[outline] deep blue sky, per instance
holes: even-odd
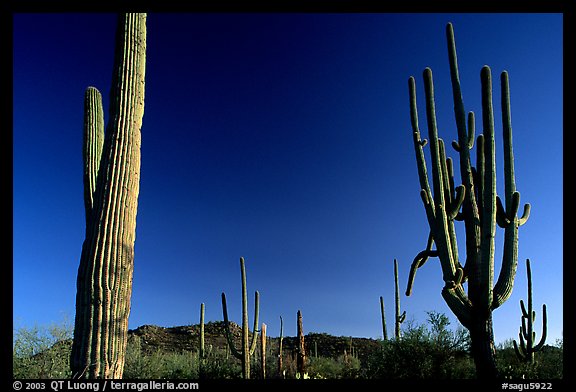
[[[520,228],[519,267],[512,298],[493,314],[496,342],[516,337],[520,321],[519,299],[527,299],[525,258],[531,258],[538,337],[541,331],[541,303],[548,304],[548,343],[562,337],[563,311],[563,20],[561,14],[265,14],[148,14],[145,111],[142,130],[142,160],[130,329],[145,324],[172,326],[198,323],[200,302],[206,302],[206,320],[222,320],[220,294],[226,291],[231,319],[240,323],[240,255],[246,258],[251,319],[254,289],[261,291],[261,318],[271,335],[279,334],[279,315],[285,318],[285,335],[295,335],[297,309],[303,312],[305,331],[381,338],[379,296],[385,296],[389,335],[393,330],[394,293],[393,258],[399,259],[402,294],[413,257],[425,246],[428,230],[419,190],[410,124],[407,79],[416,76],[421,128],[427,138],[421,71],[429,65],[434,73],[439,131],[447,143],[456,138],[445,34],[446,22],[454,22],[465,106],[477,114],[477,132],[481,131],[480,68],[487,63],[493,71],[498,158],[498,192],[503,193],[502,143],[499,104],[499,73],[506,69],[510,75],[516,176],[522,203],[532,203],[532,214],[527,224]],[[101,89],[107,110],[114,50],[115,14],[27,14],[14,14],[13,137],[13,278],[15,326],[60,322],[64,314],[73,321],[76,275],[84,232],[82,169],[83,93],[88,85]],[[441,270],[436,259],[418,271],[413,296],[400,298],[408,319],[423,323],[429,310],[447,313],[455,327],[457,322],[441,297]],[[496,274],[500,266],[502,232],[498,232]]]

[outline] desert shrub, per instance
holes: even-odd
[[[66,320],[62,323],[45,326],[21,327],[14,330],[13,349],[13,377],[23,379],[69,378],[71,375],[69,360],[72,342],[71,340],[73,331],[71,326]]]
[[[409,320],[400,340],[381,341],[381,348],[369,357],[364,376],[368,378],[431,379],[457,379],[474,377],[474,365],[469,354],[469,346],[470,340],[467,331],[461,327],[455,330],[448,329],[450,323],[447,317],[443,314],[435,312],[428,312],[428,328],[425,324],[419,325]]]

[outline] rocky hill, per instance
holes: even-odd
[[[149,354],[158,350],[166,352],[173,352],[180,353],[184,351],[190,351],[194,352],[198,350],[200,329],[199,325],[171,327],[162,327],[150,325],[145,325],[129,331],[128,345],[132,344],[138,339],[143,353]],[[361,362],[365,361],[369,353],[379,348],[379,343],[375,339],[352,337],[338,337],[322,333],[310,333],[305,335],[305,348],[308,356],[318,356],[336,358],[344,354],[357,356]],[[224,325],[222,321],[205,323],[205,345],[207,350],[212,349],[227,350]],[[297,337],[283,337],[283,349],[284,355],[290,355],[296,351]],[[231,321],[230,328],[236,347],[241,348],[241,327]],[[278,353],[279,337],[267,337],[267,349],[274,354]]]

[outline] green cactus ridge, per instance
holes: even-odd
[[[146,53],[146,14],[119,14],[116,35],[116,45],[110,104],[109,119],[105,136],[101,94],[94,87],[89,87],[85,92],[84,135],[83,155],[84,161],[84,197],[86,217],[86,233],[78,269],[74,337],[70,364],[73,378],[121,378],[123,373],[132,287],[137,205],[139,192],[141,129],[144,106],[144,82]]]
[[[515,352],[520,360],[533,364],[534,362],[534,354],[542,349],[545,343],[547,335],[547,318],[546,305],[543,303],[542,310],[542,319],[543,326],[541,340],[536,344],[534,344],[536,340],[536,334],[534,330],[533,324],[536,318],[536,313],[532,308],[533,304],[532,297],[532,278],[530,261],[529,259],[526,260],[528,287],[528,303],[526,308],[523,300],[520,300],[521,314],[521,326],[519,332],[519,344],[515,341],[513,341]]]
[[[242,368],[243,378],[250,379],[250,358],[254,353],[257,345],[259,310],[259,292],[255,290],[255,301],[254,322],[252,340],[249,342],[248,311],[248,306],[245,265],[244,258],[240,257],[240,262],[242,286],[242,346],[240,351],[235,347],[230,329],[227,308],[226,297],[224,291],[222,294],[222,306],[226,338],[232,354],[242,362]]]

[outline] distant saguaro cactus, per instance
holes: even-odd
[[[401,324],[405,321],[406,315],[406,311],[400,313],[401,309],[400,304],[400,294],[398,274],[398,264],[397,259],[394,259],[394,266],[395,288],[395,339],[400,341],[401,337]]]
[[[199,327],[200,331],[199,335],[199,350],[198,354],[199,374],[200,377],[203,377],[204,373],[204,368],[206,355],[205,350],[205,304],[201,302],[200,313],[200,323]]]
[[[451,144],[459,155],[460,174],[463,184],[455,188],[452,159],[447,158],[443,140],[438,137],[435,109],[434,88],[431,68],[426,68],[424,72],[424,82],[426,101],[426,111],[431,153],[433,194],[429,183],[424,152],[427,140],[421,139],[418,121],[415,80],[409,77],[410,115],[422,198],[430,230],[426,248],[416,256],[411,267],[406,295],[410,295],[416,271],[430,257],[439,257],[445,284],[441,295],[460,322],[470,331],[472,353],[479,378],[493,378],[497,376],[492,320],[492,312],[504,303],[511,294],[517,267],[518,249],[518,228],[527,221],[531,205],[525,205],[522,217],[517,217],[521,195],[516,191],[510,107],[509,81],[507,72],[501,73],[501,104],[503,132],[505,208],[496,193],[496,163],[491,71],[487,65],[482,68],[481,76],[483,134],[477,137],[476,167],[472,166],[470,152],[474,144],[475,121],[473,111],[466,115],[461,91],[453,27],[449,22],[446,29],[456,124],[459,139]],[[497,225],[505,229],[502,262],[497,282],[494,286],[495,237]],[[461,265],[454,222],[464,220],[466,245],[465,266]],[[464,292],[463,283],[468,280],[468,293]],[[436,250],[431,249],[435,242]]]
[[[280,317],[280,332],[279,343],[278,364],[278,376],[281,377],[283,376],[283,324],[283,320],[281,315]]]
[[[302,316],[300,309],[297,312],[297,338],[298,342],[297,355],[297,371],[302,379],[304,378],[305,372],[305,359],[306,361],[305,345]]]
[[[139,194],[141,129],[144,106],[144,88],[146,40],[146,14],[119,14],[116,35],[116,47],[110,105],[110,116],[105,136],[101,94],[95,87],[88,87],[85,94],[84,137],[83,151],[84,165],[84,198],[86,221],[86,231],[78,270],[74,335],[70,364],[73,378],[121,378],[123,373],[132,287],[137,204]]]
[[[265,379],[266,377],[266,331],[267,327],[265,323],[262,323],[261,328],[260,341],[261,339],[260,349],[261,365],[260,370],[261,375],[261,379]]]
[[[247,290],[246,283],[245,261],[242,256],[240,260],[242,287],[242,346],[241,351],[237,350],[234,344],[232,335],[230,329],[227,308],[226,297],[224,291],[222,294],[222,304],[225,332],[228,344],[233,355],[242,361],[242,373],[244,379],[250,379],[250,359],[256,349],[258,332],[259,304],[259,292],[255,290],[255,310],[253,331],[251,343],[249,339],[248,312]]]
[[[546,340],[547,334],[547,321],[546,304],[542,304],[542,319],[543,326],[542,335],[539,343],[535,345],[535,338],[536,334],[533,329],[533,322],[535,321],[536,315],[535,311],[533,311],[532,292],[532,279],[530,261],[529,259],[526,260],[528,287],[528,301],[527,308],[526,308],[522,299],[520,303],[522,314],[521,318],[522,322],[519,333],[520,346],[515,340],[513,342],[515,351],[519,359],[520,359],[529,363],[534,363],[534,353],[541,350]]]
[[[387,332],[385,316],[385,312],[384,301],[382,296],[380,296],[380,304],[381,318],[383,334],[383,340],[386,341],[387,339]]]

